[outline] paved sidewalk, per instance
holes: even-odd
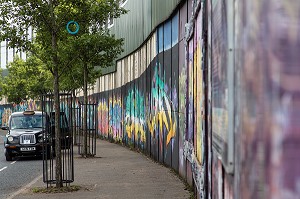
[[[15,192],[9,199],[32,199],[37,198],[50,199],[54,198],[67,199],[103,199],[101,198],[112,199],[116,198],[121,199],[133,199],[137,198],[142,199],[171,198],[185,199],[190,197],[190,193],[186,190],[183,182],[169,169],[153,161],[142,154],[136,152],[122,146],[97,139],[97,158],[85,159],[80,157],[74,153],[75,181],[71,185],[78,185],[89,189],[82,189],[76,192],[69,193],[49,194],[40,194],[32,193],[31,189],[35,187],[47,187],[42,181],[42,175],[22,189]],[[73,152],[77,152],[76,148]]]

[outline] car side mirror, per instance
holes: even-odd
[[[2,126],[1,129],[4,130],[9,130],[9,127],[7,126]]]

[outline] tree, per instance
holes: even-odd
[[[83,84],[84,102],[83,129],[84,135],[83,152],[82,156],[89,157],[91,154],[88,153],[87,134],[87,123],[88,99],[87,95],[88,89],[88,84],[93,84],[97,78],[101,75],[97,69],[95,69],[95,64],[99,67],[104,67],[112,65],[113,60],[117,58],[118,54],[122,52],[123,39],[115,39],[114,35],[110,35],[108,31],[101,29],[103,28],[94,27],[94,24],[89,21],[85,21],[87,22],[82,22],[83,26],[83,34],[75,37],[69,49],[72,52],[77,52],[76,54],[79,60],[81,70],[78,71],[83,71]]]
[[[125,12],[114,0],[0,0],[0,14],[2,18],[0,21],[0,39],[8,41],[9,47],[20,49],[24,51],[30,52],[38,57],[46,66],[53,76],[54,99],[56,146],[56,170],[55,174],[56,182],[56,188],[63,187],[62,178],[61,146],[60,139],[60,130],[59,125],[60,121],[59,79],[66,70],[76,61],[77,57],[72,54],[68,50],[68,46],[72,46],[75,38],[69,35],[65,28],[68,21],[75,20],[80,24],[82,24],[81,29],[75,37],[79,37],[87,33],[87,31],[96,32],[100,30],[105,30],[105,21],[111,16],[116,17]],[[35,33],[34,42],[38,43],[39,49],[33,44],[33,40],[28,39],[28,30],[31,26]],[[100,56],[105,53],[105,48],[102,52],[95,54],[95,56]],[[38,52],[41,48],[42,53]]]
[[[81,33],[69,38],[68,45],[65,46],[65,55],[70,56],[65,58],[67,60],[72,60],[72,57],[76,56],[77,60],[76,65],[78,67],[73,67],[74,73],[69,73],[73,77],[78,74],[82,77],[83,72],[83,81],[77,81],[75,82],[83,88],[84,98],[83,124],[84,140],[83,146],[84,148],[82,156],[89,157],[87,142],[87,108],[88,100],[87,96],[88,88],[88,84],[93,84],[101,74],[97,68],[109,67],[122,51],[123,39],[116,39],[114,35],[111,35],[104,24],[108,17],[116,18],[128,11],[119,8],[118,1],[109,0],[111,1],[99,1],[98,6],[92,7],[88,2],[82,3],[78,11],[77,16],[82,15],[84,20],[79,21]],[[108,15],[102,15],[104,11]],[[79,27],[75,26],[73,30]],[[72,79],[71,77],[66,79]],[[65,85],[69,85],[67,82]]]
[[[49,90],[52,88],[51,83],[53,81],[50,72],[46,70],[44,65],[40,60],[33,56],[31,56],[25,61],[19,58],[17,58],[7,66],[9,72],[7,76],[4,77],[0,80],[2,85],[2,95],[7,97],[8,102],[18,103],[17,104],[24,100],[29,99],[36,99],[40,94],[41,90]]]

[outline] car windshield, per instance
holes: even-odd
[[[37,128],[42,128],[42,121],[46,122],[45,117],[43,121],[42,119],[42,115],[23,115],[19,116],[13,116],[11,119],[10,125],[11,125],[10,129],[20,129]]]

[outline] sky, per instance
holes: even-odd
[[[10,62],[13,61],[13,55],[14,50],[10,48],[8,49],[7,50],[6,43],[7,42],[3,41],[1,42],[0,57],[0,64],[2,69],[6,69],[7,62],[8,63]],[[17,55],[22,58],[26,58],[26,55],[23,51],[22,53],[18,52]],[[29,29],[28,34],[29,34],[28,37],[31,38],[31,29]]]

